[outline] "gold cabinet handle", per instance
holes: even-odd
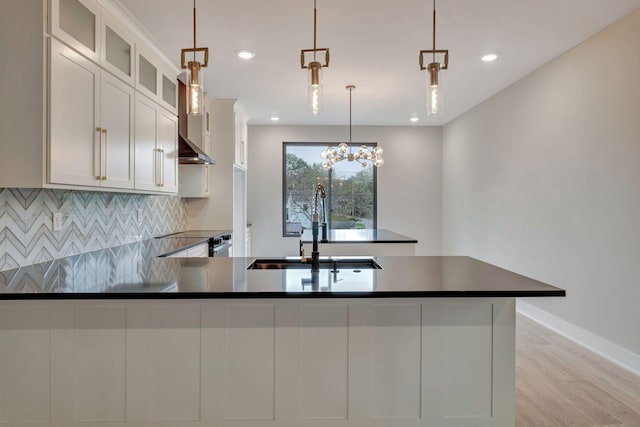
[[[165,153],[164,149],[160,149],[161,157],[161,168],[162,172],[161,179],[161,186],[164,187],[165,183],[165,167],[164,163],[165,157]]]
[[[108,131],[106,128],[102,128],[102,133],[104,134],[105,138],[105,169],[103,177],[102,175],[102,180],[107,180],[108,170]]]
[[[155,157],[155,170],[156,174],[155,179],[155,183],[158,187],[162,186],[161,182],[160,173],[160,157],[161,150],[157,148],[154,149]]]
[[[101,180],[102,178],[102,128],[97,126],[96,130],[99,134],[99,169],[98,174],[96,177],[97,180]]]

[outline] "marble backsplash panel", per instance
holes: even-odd
[[[0,188],[0,271],[121,245],[170,233],[186,230],[186,203],[177,196],[161,196],[64,190]],[[62,230],[53,232],[52,217],[54,212],[62,213]],[[138,209],[142,209],[142,216],[138,222]]]

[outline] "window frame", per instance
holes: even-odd
[[[281,220],[282,224],[282,237],[300,237],[300,234],[291,233],[287,233],[286,229],[287,217],[287,207],[286,209],[287,195],[286,162],[287,146],[309,146],[318,147],[319,154],[322,149],[331,146],[337,147],[340,142],[305,142],[283,141],[282,146],[282,202],[281,206],[282,210]],[[378,198],[377,167],[372,166],[373,170],[373,229],[377,231],[377,224],[378,214],[377,204]],[[326,207],[328,213],[327,229],[332,229],[331,225],[332,221],[331,207],[332,195],[331,187],[332,181],[332,170],[330,169],[328,173],[329,187],[326,191],[328,204]],[[362,145],[372,148],[377,146],[378,142],[351,142],[352,147],[359,147]],[[314,189],[309,189],[310,193]],[[304,233],[305,228],[301,229]]]

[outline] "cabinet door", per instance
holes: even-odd
[[[159,94],[158,69],[157,62],[154,55],[150,52],[146,51],[143,46],[138,45],[136,51],[136,81],[135,88],[145,95],[156,101],[159,99]]]
[[[177,116],[161,108],[158,113],[157,147],[159,151],[161,170],[161,186],[158,191],[173,193],[177,193],[178,189],[178,145]]]
[[[103,151],[102,146],[102,133],[96,130],[99,128],[100,82],[100,70],[98,66],[56,40],[50,39],[49,91],[50,95],[48,149],[47,155],[48,165],[48,179],[49,183],[92,186],[100,186],[101,167]]]
[[[160,182],[159,177],[158,153],[156,149],[157,131],[157,106],[150,100],[139,94],[135,94],[135,131],[134,135],[135,145],[135,188],[141,190],[157,191]]]
[[[161,97],[162,105],[170,111],[177,114],[177,104],[178,96],[177,92],[178,88],[177,81],[177,77],[170,72],[161,72]]]
[[[100,123],[103,130],[102,139],[104,150],[103,180],[102,185],[114,188],[125,188],[130,189],[134,187],[134,136],[133,132],[134,116],[134,89],[123,82],[103,71],[101,83],[101,108]]]
[[[131,86],[135,86],[134,75],[134,47],[135,45],[133,36],[111,15],[106,12],[102,14],[101,37],[102,42],[101,57],[101,66]]]
[[[182,198],[208,198],[210,195],[210,169],[209,165],[195,164],[181,164],[179,167],[179,193]]]
[[[246,129],[247,125],[246,120],[243,114],[238,111],[234,111],[234,139],[235,165],[245,168],[247,167],[246,162],[246,143],[247,131]]]
[[[100,21],[101,9],[96,0],[50,0],[50,30],[52,34],[64,42],[96,63],[100,62],[101,36],[99,29],[100,27]]]

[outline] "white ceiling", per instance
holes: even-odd
[[[437,2],[437,49],[450,49],[450,69],[440,73],[440,82],[444,95],[445,114],[438,118],[426,118],[425,72],[418,69],[418,51],[431,48],[431,0],[317,0],[318,18],[318,48],[330,47],[330,66],[324,70],[324,99],[321,113],[315,118],[307,108],[307,72],[300,68],[300,50],[313,48],[313,0],[197,0],[198,46],[210,48],[210,65],[205,71],[205,90],[217,98],[239,99],[250,118],[249,124],[269,124],[272,114],[281,117],[280,124],[348,124],[348,84],[357,85],[353,95],[353,125],[410,125],[409,118],[414,115],[420,118],[418,125],[440,125],[448,122],[640,6],[640,0],[449,0]],[[180,48],[192,46],[192,0],[119,0],[179,62]],[[251,49],[258,55],[248,62],[235,56],[236,49]],[[482,63],[478,57],[489,51],[501,52],[499,59],[492,63]]]

